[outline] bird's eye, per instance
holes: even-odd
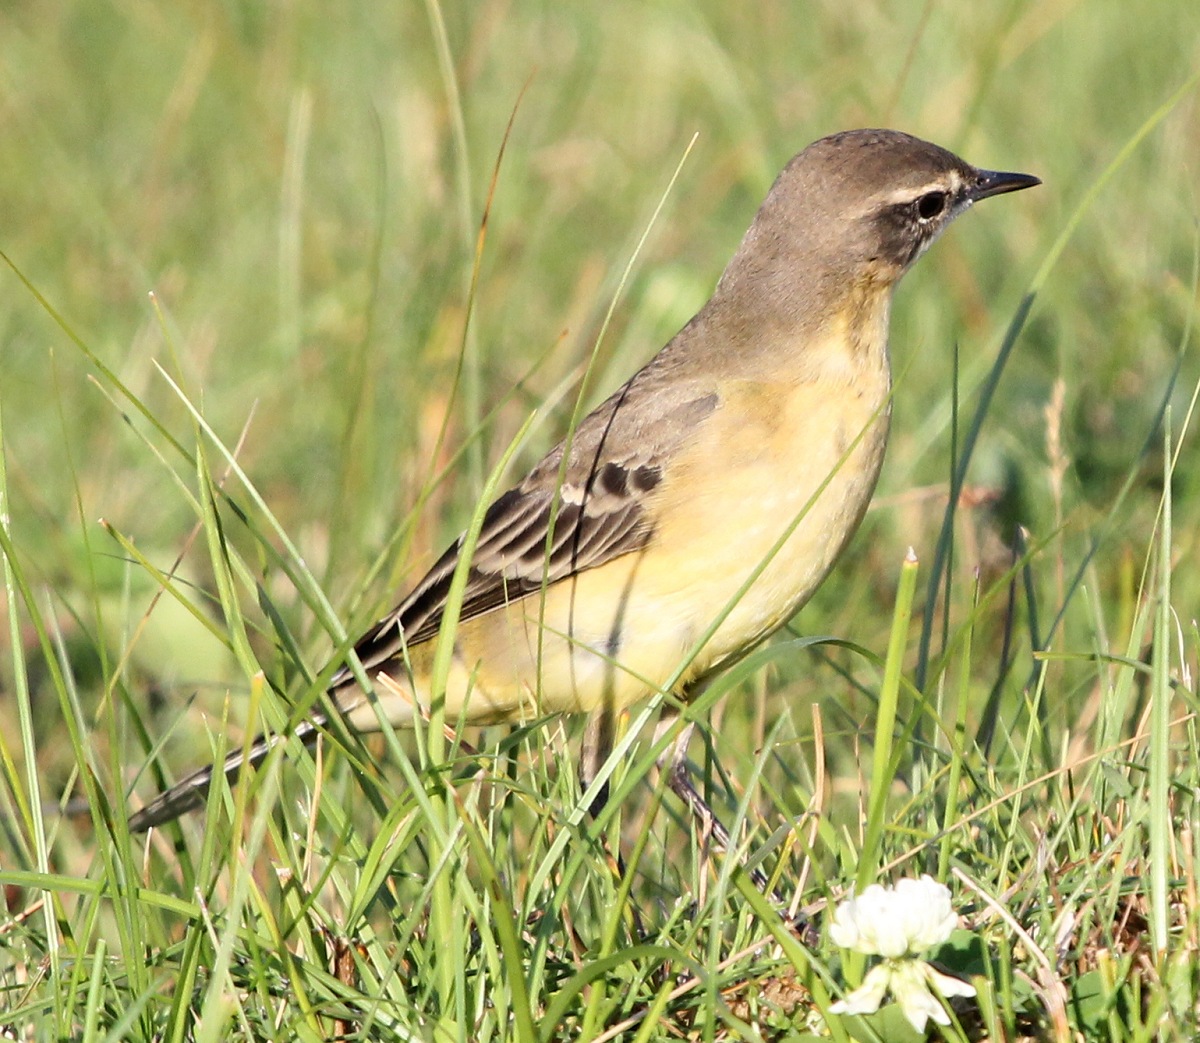
[[[919,197],[916,202],[917,215],[923,220],[930,220],[938,216],[944,211],[947,201],[947,194],[942,191],[931,191]]]

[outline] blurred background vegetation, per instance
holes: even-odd
[[[1012,3],[970,12],[932,4],[761,3],[750,13],[717,4],[354,4],[118,3],[7,4],[0,34],[0,247],[117,377],[169,424],[187,425],[153,362],[172,370],[230,443],[246,428],[240,459],[336,601],[354,591],[431,474],[498,407],[466,461],[421,513],[411,549],[388,564],[393,582],[373,585],[358,621],[372,617],[467,519],[484,472],[531,409],[553,390],[563,399],[562,419],[537,429],[523,458],[530,460],[563,430],[580,373],[624,266],[693,134],[698,137],[601,343],[594,401],[650,356],[704,300],[782,163],[814,137],[852,125],[895,125],[948,146],[980,165],[1037,172],[1046,188],[983,208],[958,225],[899,290],[892,349],[900,381],[892,441],[878,501],[848,559],[805,618],[805,628],[873,643],[864,605],[884,620],[905,546],[929,556],[948,476],[952,351],[959,349],[964,410],[1031,275],[1102,168],[1196,66],[1197,17],[1180,2],[1147,3],[1134,17],[1118,2]],[[1114,175],[1049,276],[1000,389],[969,480],[980,492],[978,556],[995,558],[1018,522],[1059,550],[1076,559],[1149,435],[1193,305],[1198,123],[1191,93]],[[32,572],[64,610],[88,614],[70,595],[91,585],[81,530],[100,559],[117,549],[94,525],[103,516],[165,568],[179,551],[195,518],[89,378],[90,366],[12,274],[0,283],[4,423],[14,531]],[[1100,561],[1137,553],[1155,508],[1161,469],[1152,458]],[[461,346],[474,243],[508,120],[516,112],[491,207],[473,312],[463,395],[447,399]],[[1065,379],[1055,460],[1050,458],[1046,412],[1056,379]],[[1184,504],[1197,490],[1185,455],[1176,494]],[[177,670],[170,656],[145,666],[164,680]],[[1191,554],[1192,526],[1177,526],[1181,557]],[[440,458],[433,455],[446,408],[451,422]],[[1187,362],[1176,405],[1184,404],[1195,372]],[[152,290],[167,316],[166,329],[146,296]]]
[[[161,364],[202,408],[298,545],[350,630],[371,621],[468,520],[487,471],[534,408],[555,395],[562,408],[534,430],[520,460],[528,463],[564,430],[577,386],[624,270],[680,160],[687,157],[605,330],[588,399],[595,402],[658,349],[705,299],[781,165],[812,139],[847,126],[895,126],[950,147],[977,165],[1037,173],[1045,187],[984,205],[956,225],[900,287],[891,332],[898,388],[889,453],[876,503],[843,563],[798,621],[802,632],[837,635],[883,655],[904,549],[931,560],[949,486],[955,350],[962,412],[969,414],[1022,294],[1102,171],[1200,66],[1200,14],[1179,0],[1024,0],[995,4],[671,1],[568,4],[497,0],[455,4],[101,0],[27,0],[0,4],[0,248],[49,307],[11,271],[0,272],[0,398],[12,539],[27,577],[64,636],[85,713],[97,714],[113,674],[157,740],[194,704],[215,712],[232,689],[236,713],[247,682],[219,641],[164,599],[137,636],[155,588],[96,524],[103,517],[164,571],[182,554],[180,576],[207,592],[213,581],[193,511],[141,437],[164,439],[127,407],[48,309],[178,438],[190,445],[191,421],[155,366]],[[1043,285],[1000,383],[967,480],[954,563],[958,604],[968,604],[976,570],[996,596],[978,626],[976,719],[997,676],[1008,622],[1003,581],[1018,524],[1038,547],[1030,572],[1040,625],[1017,599],[1012,703],[1020,709],[1032,627],[1044,634],[1081,566],[1086,586],[1051,647],[1087,656],[1111,640],[1125,647],[1163,484],[1156,420],[1195,309],[1200,118],[1194,89],[1139,143],[1088,207]],[[737,760],[784,707],[797,710],[792,735],[809,742],[808,704],[819,701],[832,721],[831,758],[847,761],[873,707],[842,671],[862,673],[862,659],[832,652],[829,661],[807,654],[752,681],[757,699],[726,706],[716,752]],[[1190,441],[1175,472],[1174,600],[1192,642],[1200,488]],[[69,784],[76,759],[35,661],[33,700],[48,797]],[[1096,678],[1054,663],[1047,688],[1058,744],[1097,707]],[[261,581],[317,668],[333,646],[283,578],[264,564]],[[184,724],[171,763],[177,772],[209,749],[201,729]],[[1170,398],[1177,427],[1200,374],[1193,349]],[[124,778],[104,780],[115,797],[141,767],[145,752],[130,737]],[[0,712],[9,716],[13,656],[0,655]],[[62,841],[64,863],[86,865],[87,836]],[[489,214],[474,297],[468,292],[484,208]],[[36,633],[20,618],[23,647],[37,661]],[[435,488],[429,483],[465,445],[459,466]]]

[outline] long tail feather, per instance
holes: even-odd
[[[141,833],[203,806],[217,770],[216,765],[209,765],[190,774],[129,817],[129,825],[132,832]],[[258,737],[247,750],[239,749],[229,754],[220,769],[230,784],[234,782],[246,763],[257,768],[277,744],[288,739],[286,735],[264,735]],[[320,719],[304,721],[298,725],[294,734],[308,745],[314,744],[324,720]]]

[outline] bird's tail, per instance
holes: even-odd
[[[159,795],[129,818],[130,832],[141,833],[198,808],[205,802],[214,777],[219,770],[232,785],[244,766],[258,767],[275,746],[290,737],[286,734],[260,735],[247,749],[239,749],[229,754],[219,769],[216,765],[210,765],[195,771]],[[315,743],[321,728],[327,722],[323,715],[300,722],[292,734],[309,746]]]

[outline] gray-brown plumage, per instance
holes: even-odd
[[[978,170],[944,149],[896,131],[862,130],[822,138],[797,155],[780,174],[707,304],[659,353],[488,510],[471,562],[445,697],[446,718],[477,723],[531,719],[553,711],[611,714],[671,683],[683,698],[789,620],[819,585],[856,529],[871,498],[886,446],[891,387],[886,335],[892,292],[900,277],[953,218],[979,199],[1039,184],[1034,176]],[[362,638],[355,649],[375,690],[364,694],[345,668],[332,678],[332,700],[353,728],[378,729],[375,698],[396,727],[427,711],[433,653],[461,544],[460,538],[401,603]],[[131,817],[131,828],[144,830],[201,803],[213,770],[204,768]],[[299,729],[309,739],[323,722],[318,716]],[[257,763],[272,744],[263,739],[250,752]],[[231,777],[242,765],[237,753],[222,768]],[[684,779],[677,788],[695,808]]]

